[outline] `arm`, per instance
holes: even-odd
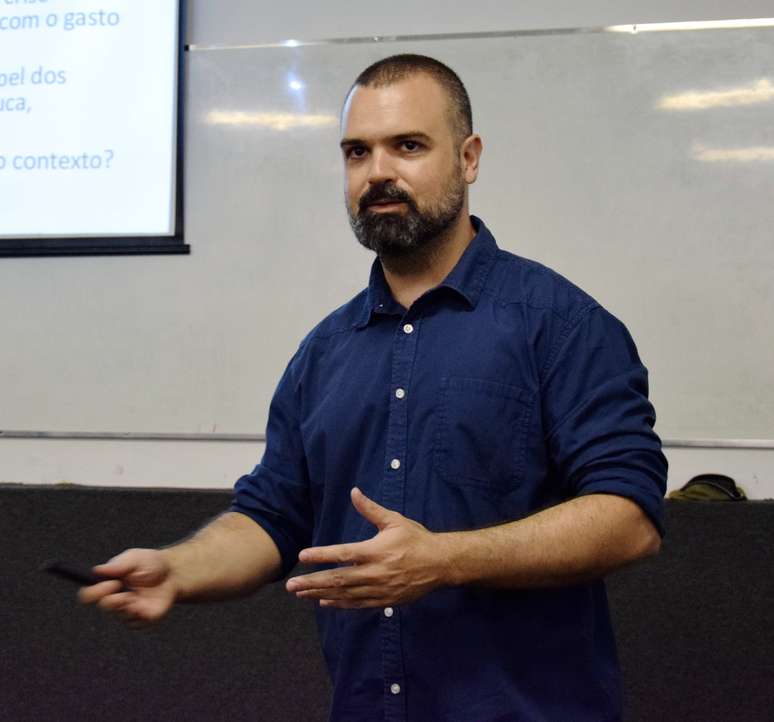
[[[523,588],[567,585],[595,578],[658,550],[661,536],[636,504],[624,498],[610,495],[592,495],[576,498],[522,520],[474,531],[435,533],[397,513],[380,506],[355,489],[352,494],[353,504],[360,514],[378,528],[377,536],[364,542],[306,549],[299,554],[303,563],[335,563],[346,566],[296,577],[287,582],[287,589],[300,597],[321,600],[321,606],[348,608],[389,606],[414,601],[438,587],[473,584],[503,588]]]
[[[124,618],[133,626],[143,626],[164,616],[175,603],[217,600],[246,595],[287,572],[310,537],[312,513],[309,501],[305,458],[298,428],[297,407],[297,386],[292,369],[297,353],[283,375],[271,404],[267,428],[267,442],[262,461],[253,471],[237,480],[232,507],[187,539],[163,549],[129,549],[93,571],[112,579],[80,590],[79,598],[84,604],[93,603]]]
[[[623,497],[601,494],[593,494],[573,499],[522,520],[475,531],[440,534],[446,561],[444,580],[452,585],[471,584],[505,588],[551,587],[588,581],[602,576],[624,565],[657,552],[660,547],[660,535],[647,517],[635,503]]]
[[[237,480],[232,507],[187,539],[163,549],[129,549],[106,563],[94,568],[94,572],[112,579],[80,590],[79,598],[85,604],[93,603],[124,618],[133,626],[143,626],[164,616],[175,603],[217,600],[246,595],[290,570],[300,549],[307,544],[311,534],[312,513],[309,501],[306,463],[298,426],[298,385],[294,379],[293,366],[300,353],[300,348],[283,375],[271,404],[267,428],[267,442],[262,461],[253,471]]]
[[[272,539],[258,524],[240,513],[228,512],[215,519],[187,540],[163,549],[129,549],[105,563],[94,568],[94,572],[112,579],[79,590],[79,600],[85,604],[97,604],[102,610],[116,614],[133,626],[142,626],[159,620],[166,615],[175,603],[221,599],[244,595],[279,576],[280,555]]]
[[[280,571],[280,554],[270,536],[254,521],[239,512],[227,512],[215,519],[188,540],[161,550],[163,556],[170,569],[170,576],[175,585],[177,602],[207,601],[243,596],[276,579]]]

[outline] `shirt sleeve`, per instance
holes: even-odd
[[[595,305],[567,324],[549,361],[549,367],[543,379],[543,412],[550,458],[568,497],[597,493],[607,493],[626,497],[638,504],[663,536],[663,499],[666,488],[667,461],[661,450],[661,441],[654,431],[655,411],[648,398],[647,370],[640,361],[634,342],[624,325],[604,309]]]
[[[231,510],[247,515],[262,527],[276,544],[282,559],[282,577],[286,576],[298,562],[298,552],[311,544],[313,515],[311,509],[308,474],[299,425],[299,386],[297,375],[301,352],[300,348],[287,367],[276,389],[270,407],[266,433],[266,447],[261,461],[250,473],[239,478],[235,484]]]

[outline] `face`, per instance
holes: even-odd
[[[357,86],[348,98],[343,114],[341,147],[344,156],[346,180],[345,197],[351,225],[360,243],[381,256],[403,256],[413,253],[441,237],[458,221],[465,206],[467,182],[461,150],[453,132],[446,94],[430,76],[418,74],[387,86],[379,87]]]

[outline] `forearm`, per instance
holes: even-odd
[[[268,582],[277,578],[281,567],[281,558],[276,546],[269,535],[257,524],[245,515],[235,512],[227,512],[212,521],[187,540],[161,550],[170,566],[170,572],[176,591],[176,602],[210,601],[246,595]]]
[[[502,588],[528,588],[562,586],[594,579],[635,560],[657,552],[661,537],[636,503],[622,497],[602,494],[592,494],[571,500],[540,512],[522,520],[475,531],[446,533],[438,536],[449,585],[469,584]]]

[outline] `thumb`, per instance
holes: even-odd
[[[380,530],[386,527],[389,523],[393,516],[393,512],[381,506],[369,498],[357,487],[353,487],[351,493],[351,497],[353,505],[360,515],[373,524]]]
[[[138,560],[135,554],[128,550],[110,559],[105,563],[93,567],[93,571],[100,576],[115,578],[122,578],[128,575],[137,569],[138,565]]]

